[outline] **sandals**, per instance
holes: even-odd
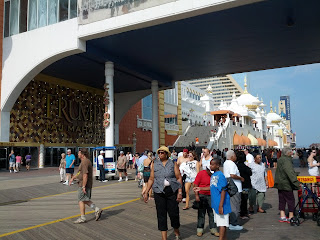
[[[190,208],[188,207],[184,207],[183,210],[188,210]]]

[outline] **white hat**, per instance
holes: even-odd
[[[105,152],[101,150],[100,153],[101,154],[103,154]]]
[[[124,154],[124,152],[122,151],[120,151],[120,154]]]

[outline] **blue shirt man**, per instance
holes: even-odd
[[[211,200],[211,205],[215,212],[219,214],[219,207],[221,196],[221,194],[222,190],[226,190],[227,185],[227,181],[224,175],[221,171],[216,171],[212,174],[210,182]],[[223,213],[224,215],[230,213],[231,213],[230,197],[228,193],[226,191],[226,193],[223,205]]]
[[[69,154],[71,155],[67,155],[66,158],[66,168],[74,168],[74,164],[75,158],[74,154]]]
[[[9,162],[15,162],[15,155],[13,154],[11,154],[9,160]]]
[[[65,183],[62,184],[67,185],[69,185],[69,178],[70,180],[73,176],[74,172],[74,166],[75,158],[74,154],[71,154],[71,149],[69,149],[67,150],[66,163],[66,170],[67,178]],[[73,184],[73,183],[74,182],[70,183]]]

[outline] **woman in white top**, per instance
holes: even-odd
[[[309,166],[308,172],[310,176],[319,176],[319,172],[318,167],[320,166],[320,162],[319,164],[314,158],[316,155],[316,151],[317,150],[313,149],[308,158],[308,168]]]
[[[196,176],[200,169],[200,165],[198,161],[197,160],[197,156],[195,152],[194,151],[190,151],[188,155],[188,161],[184,162],[180,165],[180,171],[182,176],[185,175],[186,175],[185,183],[186,199],[186,206],[182,209],[185,210],[189,209],[189,192],[192,185],[195,180]]]

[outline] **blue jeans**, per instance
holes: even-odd
[[[100,177],[100,181],[104,181],[105,179],[105,170],[103,165],[99,165]]]

